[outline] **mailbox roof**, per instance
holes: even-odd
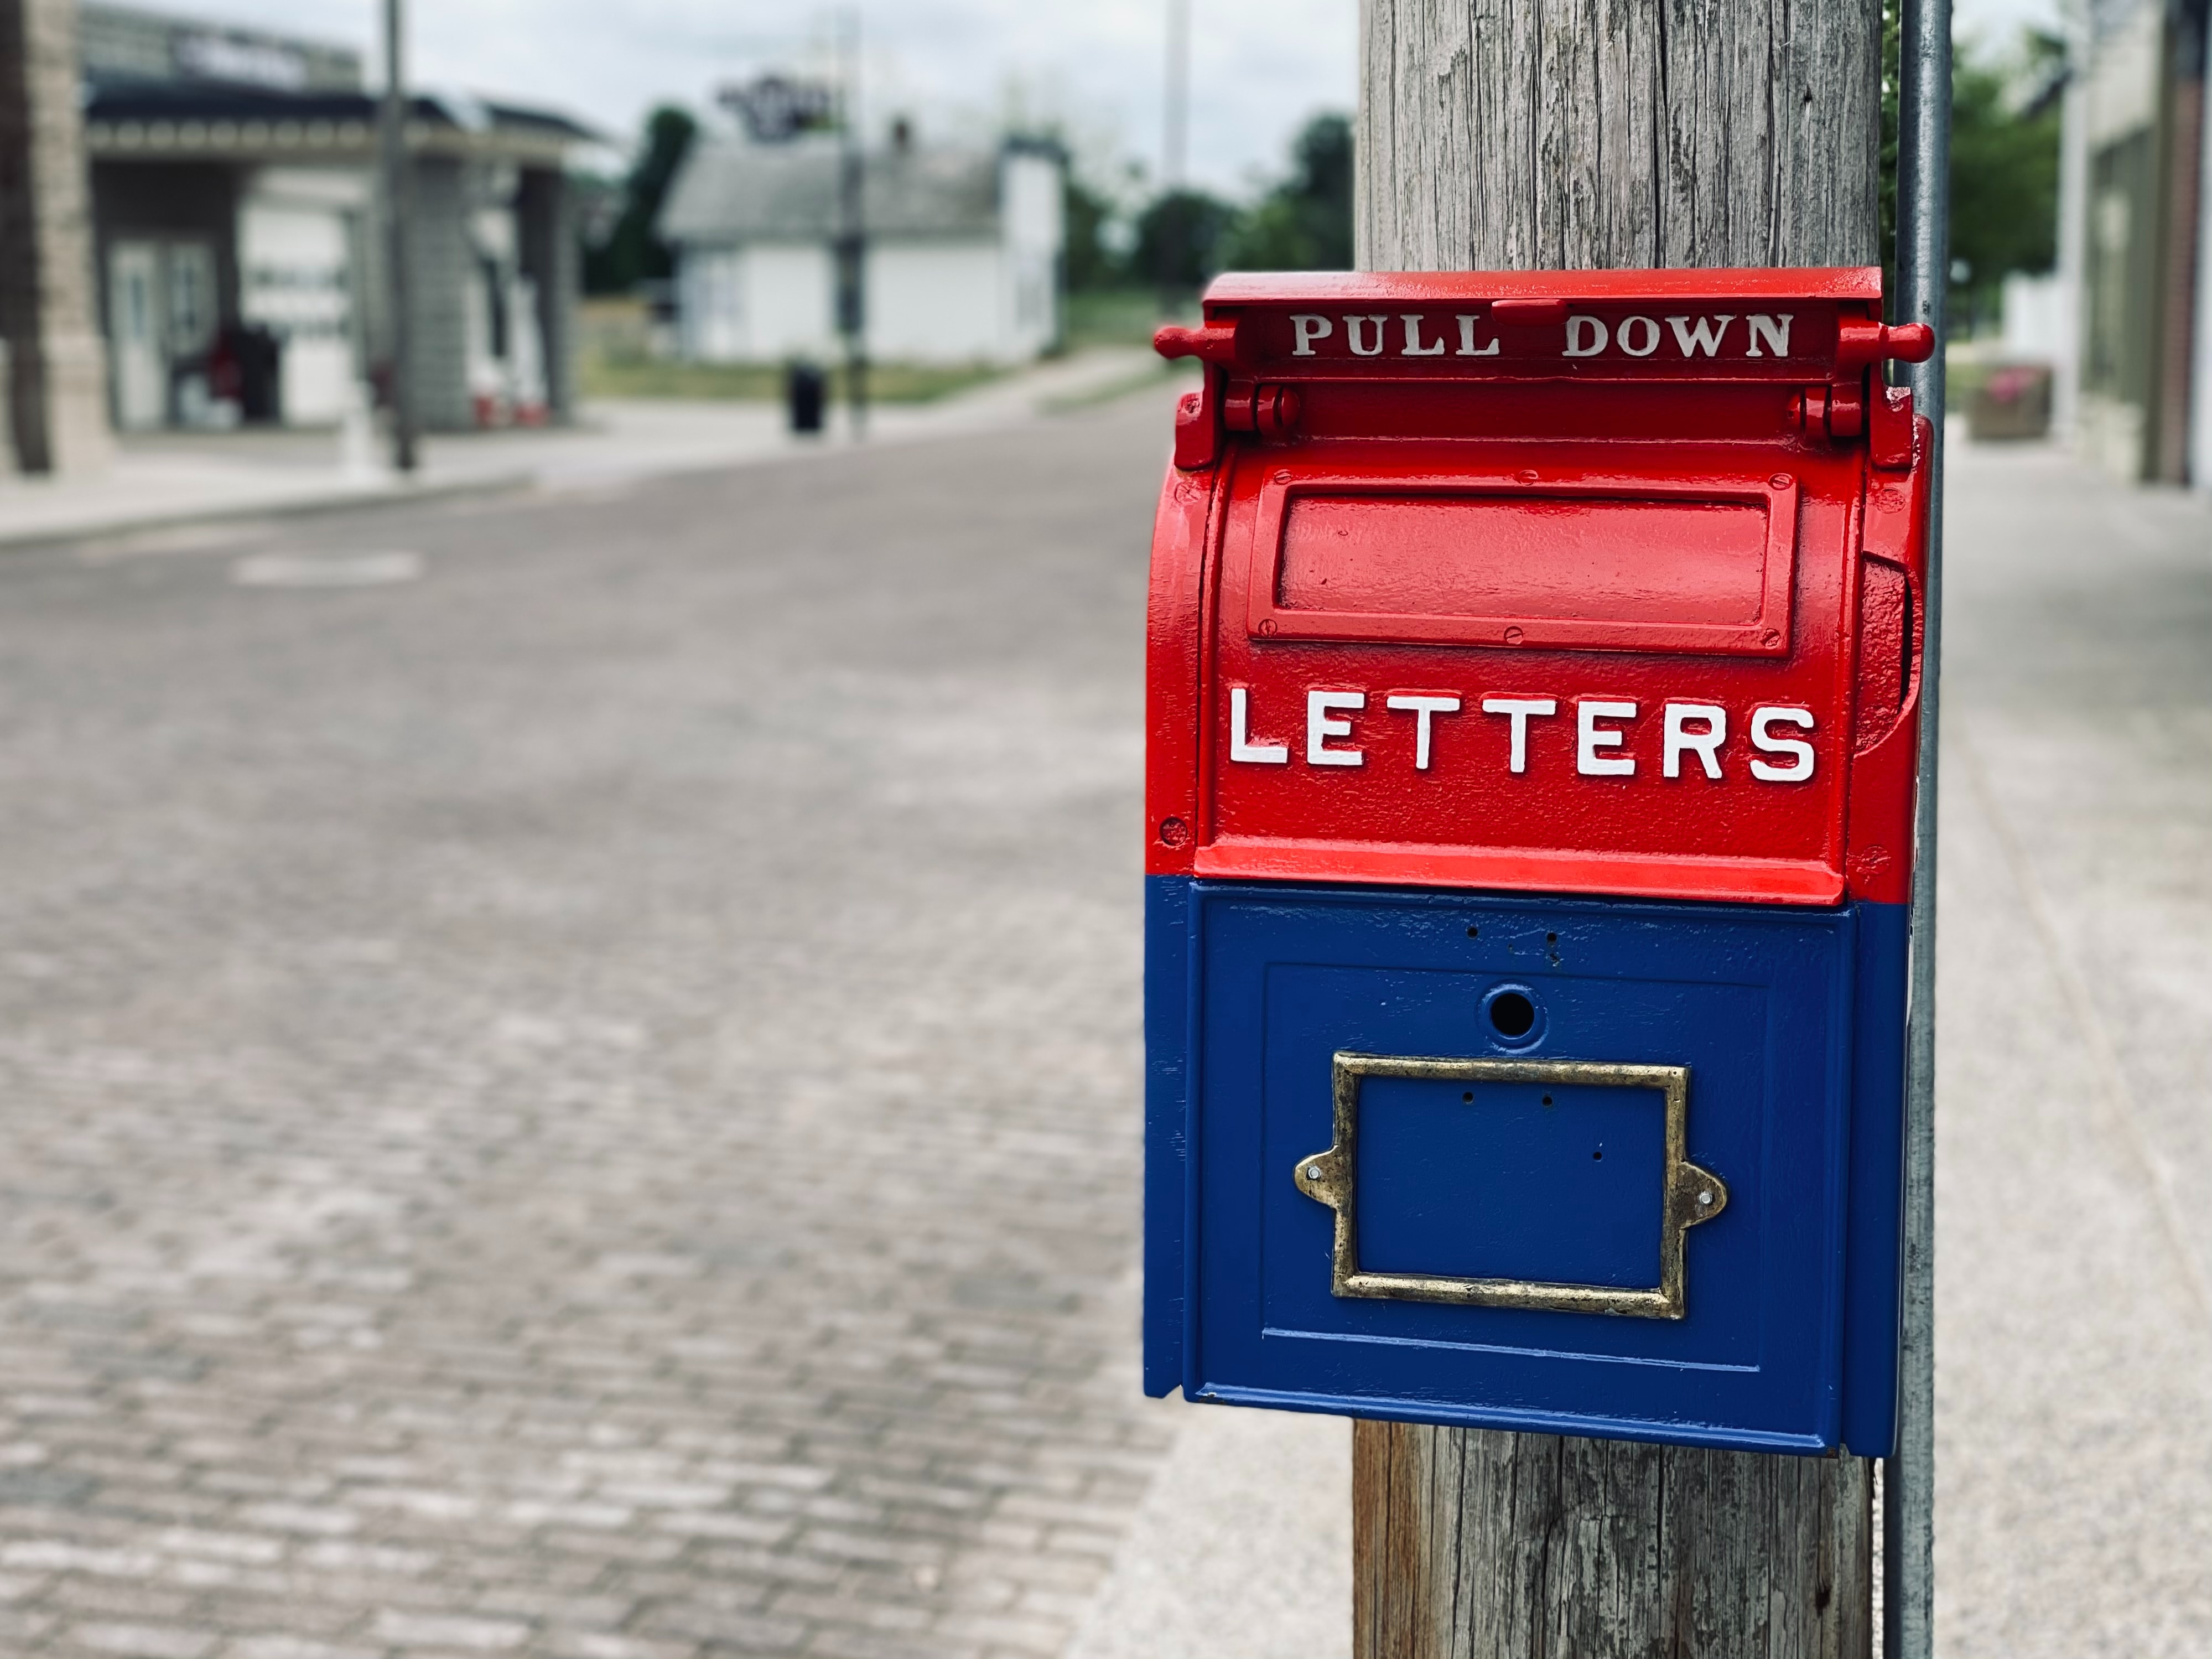
[[[1542,298],[1586,301],[1663,300],[1686,302],[1747,300],[1794,300],[1875,302],[1882,298],[1881,270],[1876,266],[1810,269],[1697,269],[1667,270],[1504,271],[1371,273],[1360,272],[1228,273],[1215,279],[1204,296],[1207,308],[1249,304],[1329,304],[1504,298]]]
[[[835,143],[799,141],[775,147],[731,140],[702,142],[687,157],[660,216],[660,233],[673,241],[714,244],[828,239],[838,229],[840,153]],[[919,149],[870,153],[865,160],[863,218],[871,236],[997,236],[1000,210],[1000,157],[994,151]]]

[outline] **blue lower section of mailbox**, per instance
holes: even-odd
[[[1895,1411],[1905,915],[1897,905],[1819,908],[1519,897],[1152,878],[1148,883],[1146,1388],[1154,1394],[1414,1420],[1777,1450],[1889,1452]]]

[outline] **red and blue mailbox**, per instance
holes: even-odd
[[[1146,1388],[1154,1394],[1411,1420],[1781,1450],[1888,1453],[1895,1419],[1904,1015],[1929,433],[1882,364],[1931,349],[1926,329],[1884,327],[1877,270],[1224,276],[1208,291],[1200,326],[1162,330],[1159,349],[1201,360],[1202,386],[1182,398],[1154,538],[1148,641]]]

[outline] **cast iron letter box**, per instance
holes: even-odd
[[[1927,330],[1884,327],[1875,270],[1223,277],[1194,328],[1162,330],[1161,350],[1200,359],[1201,386],[1182,398],[1154,538],[1148,653],[1146,1385],[1152,1393],[1419,1420],[1775,1449],[1889,1451],[1895,1396],[1903,1025],[1928,433],[1882,366],[1932,349]]]

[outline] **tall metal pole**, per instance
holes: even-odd
[[[840,143],[839,225],[836,242],[837,323],[843,342],[851,433],[857,439],[865,435],[866,418],[865,155],[861,137],[859,90],[860,21],[857,7],[843,14],[840,24],[838,87]]]
[[[1182,210],[1173,201],[1184,186],[1188,163],[1190,33],[1190,0],[1168,0],[1167,7],[1161,167],[1162,205],[1157,253],[1162,313],[1171,313],[1181,301],[1181,274],[1186,242]]]
[[[1161,175],[1164,188],[1171,191],[1182,187],[1187,167],[1189,81],[1190,0],[1168,0]]]
[[[1949,266],[1948,228],[1952,63],[1950,0],[1904,0],[1901,33],[1898,201],[1899,320],[1929,324],[1936,331],[1938,348],[1927,362],[1906,371],[1917,406],[1933,423],[1923,653],[1911,921],[1900,1394],[1897,1453],[1884,1472],[1885,1659],[1929,1659],[1933,1650],[1935,1324],[1934,1198],[1938,736],[1942,629],[1945,306]]]
[[[406,149],[403,0],[383,0],[386,82],[380,114],[380,156],[386,216],[391,355],[389,387],[392,465],[401,474],[412,473],[416,467],[416,438],[411,358],[411,275],[410,254],[410,173]]]

